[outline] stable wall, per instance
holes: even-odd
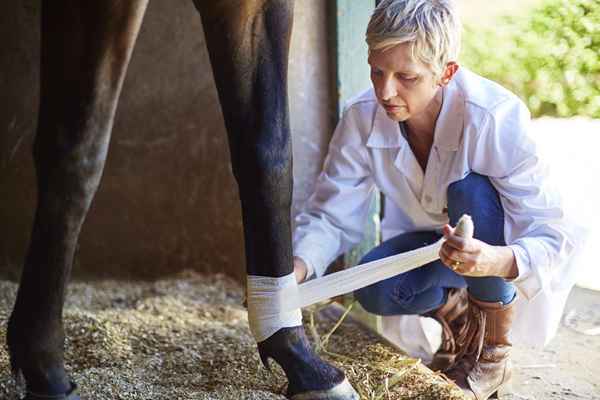
[[[124,85],[114,127],[110,150],[103,179],[82,231],[74,265],[75,277],[151,278],[171,274],[186,268],[204,272],[223,272],[238,278],[245,277],[241,218],[236,186],[231,173],[225,129],[208,59],[200,19],[191,2],[151,1],[138,40]],[[40,1],[0,2],[0,34],[5,40],[0,52],[0,241],[0,276],[18,277],[28,243],[35,205],[35,181],[31,152],[31,146],[36,124],[39,83],[39,25]],[[329,64],[326,2],[315,0],[296,1],[289,80],[292,131],[294,135],[295,211],[305,201],[320,167],[335,117],[329,87]]]

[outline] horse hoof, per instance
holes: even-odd
[[[28,392],[26,396],[23,400],[80,400],[80,398],[77,386],[75,383],[71,382],[71,390],[67,393],[59,395],[52,396],[39,394]]]
[[[311,391],[298,394],[291,396],[291,400],[359,400],[359,396],[358,394],[351,385],[346,378],[343,381],[332,388],[328,390]]]

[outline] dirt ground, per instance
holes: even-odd
[[[101,282],[72,284],[65,312],[67,339],[67,362],[86,399],[284,399],[285,379],[278,369],[272,374],[260,365],[253,340],[248,330],[246,310],[241,306],[243,294],[238,284],[221,276],[206,277],[187,273],[176,278],[150,283]],[[600,293],[576,288],[571,296],[558,337],[542,352],[517,347],[514,352],[516,371],[513,392],[506,400],[539,399],[600,399]],[[309,334],[313,333],[321,355],[342,368],[363,399],[461,399],[455,387],[414,360],[399,354],[356,324],[345,320],[327,341],[325,337],[339,317],[341,310],[330,306],[322,311],[305,312],[305,325]],[[4,344],[7,319],[17,290],[14,283],[0,281],[0,341]],[[7,355],[3,347],[0,351],[0,399],[16,399],[22,388],[16,385],[9,372]]]

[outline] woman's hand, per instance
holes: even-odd
[[[465,238],[455,234],[455,229],[446,224],[443,229],[443,233],[446,240],[440,251],[440,259],[447,266],[460,275],[476,277],[489,276],[497,276],[508,279],[515,279],[518,275],[518,271],[514,255],[512,249],[506,246],[493,246],[474,238]]]
[[[305,262],[299,257],[294,256],[293,258],[293,262],[294,272],[296,279],[297,283],[301,283],[305,280],[307,276],[308,268]]]

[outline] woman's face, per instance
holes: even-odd
[[[450,62],[441,78],[437,78],[429,67],[411,57],[411,45],[407,43],[402,43],[386,50],[372,50],[369,55],[368,62],[371,68],[371,79],[378,101],[385,110],[390,118],[395,121],[405,121],[420,114],[425,111],[434,98],[440,87],[449,81],[447,77],[450,67],[450,79],[458,66]]]

